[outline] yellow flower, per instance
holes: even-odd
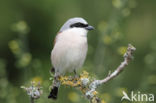
[[[35,82],[35,86],[37,82],[38,83],[42,83],[42,78],[38,76],[35,77],[31,79],[33,80],[30,81]]]
[[[127,49],[127,47],[123,46],[122,46],[118,48],[118,52],[120,55],[124,55],[126,53]]]

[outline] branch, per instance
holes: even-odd
[[[98,85],[103,84],[104,84],[112,79],[118,75],[120,74],[118,73],[120,73],[124,70],[125,66],[127,66],[129,62],[132,58],[133,58],[132,53],[137,49],[134,47],[130,44],[129,43],[127,50],[127,51],[124,55],[124,61],[122,62],[121,63],[114,72],[110,74],[105,78],[102,80],[97,80],[98,83],[99,81]]]
[[[89,85],[90,89],[86,94],[87,97],[92,98],[93,97],[92,92],[95,91],[95,90],[99,85],[107,83],[109,81],[114,78],[121,73],[128,64],[133,57],[132,55],[133,53],[136,49],[135,47],[130,44],[129,43],[127,50],[127,51],[124,55],[124,61],[122,62],[121,63],[114,72],[110,74],[105,78],[102,80],[96,80],[94,81]]]
[[[89,75],[87,72],[83,71],[83,73],[77,78],[76,78],[69,76],[61,76],[59,79],[60,83],[63,85],[79,88],[85,96],[85,98],[86,96],[88,100],[89,99],[91,103],[99,103],[101,102],[97,95],[99,93],[96,90],[96,88],[100,85],[107,83],[109,81],[114,78],[121,73],[128,64],[133,57],[133,55],[132,57],[133,52],[137,49],[134,47],[130,44],[129,43],[126,53],[124,55],[124,61],[122,62],[121,63],[114,72],[110,74],[105,78],[101,80],[97,80],[94,78],[90,76]]]
[[[40,97],[43,92],[41,89],[43,87],[41,87],[39,82],[36,84],[35,82],[31,82],[31,86],[27,87],[23,86],[20,87],[22,88],[27,92],[27,96],[28,94],[30,98],[30,103],[35,103],[34,100],[40,98]]]

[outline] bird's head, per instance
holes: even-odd
[[[74,17],[76,18],[72,18],[66,21],[62,27],[61,26],[60,32],[70,29],[74,29],[72,28],[77,29],[84,29],[85,31],[89,31],[94,29],[94,27],[88,24],[87,21],[82,18],[78,17]]]

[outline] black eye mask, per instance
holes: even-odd
[[[75,23],[69,26],[72,28],[74,27],[78,27],[83,28],[88,27],[88,24],[79,23]]]

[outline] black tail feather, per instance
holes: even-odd
[[[53,87],[48,97],[49,98],[51,98],[55,100],[57,99],[58,89],[58,87],[54,86],[56,87]]]

